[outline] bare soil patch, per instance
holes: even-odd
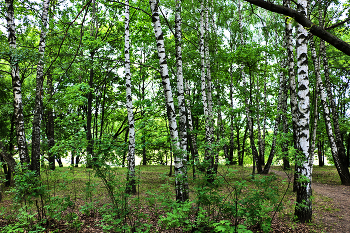
[[[325,184],[317,182],[313,182],[312,185],[313,194],[314,198],[313,203],[313,221],[310,225],[310,229],[314,232],[318,232],[331,233],[333,232],[342,233],[350,232],[350,187],[336,184]],[[275,174],[284,178],[288,178],[287,174],[283,171],[279,170],[270,170],[275,173]]]

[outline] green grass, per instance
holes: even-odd
[[[75,203],[70,211],[78,213],[85,204],[92,203],[90,208],[96,209],[95,213],[105,204],[111,203],[108,193],[101,179],[95,175],[94,170],[81,167],[77,168],[65,167],[51,171],[47,169],[42,169],[41,178],[43,183],[49,191],[49,195],[53,197],[64,198],[69,198]],[[164,201],[174,201],[175,197],[174,188],[175,177],[174,176],[174,170],[172,178],[168,176],[170,167],[161,165],[151,165],[147,166],[136,166],[136,173],[138,178],[137,187],[137,195],[129,197],[129,205],[141,211],[155,213],[152,217],[157,218],[165,215]],[[256,192],[256,198],[262,197],[264,193],[259,194],[261,188],[252,178],[251,174],[252,168],[248,167],[232,166],[219,166],[218,171],[218,177],[222,183],[217,187],[208,191],[209,198],[215,198],[213,204],[218,197],[222,202],[230,205],[234,205],[235,193],[236,188],[243,187],[239,194],[238,201],[248,198],[251,192]],[[278,197],[275,201],[277,207],[281,201],[282,208],[277,216],[291,228],[298,228],[297,224],[293,222],[295,195],[292,191],[292,185],[285,179],[279,177],[268,185],[278,187]],[[339,180],[335,167],[322,167],[314,166],[313,182],[317,182],[331,184],[339,184]],[[110,170],[109,179],[113,181],[117,192],[122,193],[125,187],[127,168],[115,167]],[[4,216],[14,219],[18,211],[18,206],[13,203],[14,193],[10,193],[6,192],[2,208],[0,208],[0,219]],[[196,189],[200,188],[205,174],[197,174],[196,179],[193,177],[191,168],[188,172],[188,179],[190,191],[190,200],[196,200],[198,192]],[[337,212],[326,198],[315,195],[316,208],[325,213],[332,213]],[[208,215],[213,216],[219,216],[220,207],[216,204],[207,205],[203,207]],[[316,232],[320,232],[320,228],[315,226],[309,225]],[[256,175],[257,180],[262,179],[267,176]],[[254,204],[250,207],[248,202],[248,208],[254,208]],[[150,223],[157,220],[146,220]],[[35,211],[35,204],[32,205]],[[276,170],[281,168],[274,167]]]
[[[340,185],[341,183],[337,170],[335,166],[325,166],[321,167],[317,166],[315,166],[314,165],[312,178],[313,182],[319,182],[317,183],[327,184]]]

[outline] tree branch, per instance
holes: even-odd
[[[350,21],[350,17],[348,17],[348,18],[344,20],[333,25],[326,28],[324,29],[329,30],[335,28],[342,25],[343,24],[344,24],[349,21]]]
[[[291,17],[305,28],[311,33],[316,36],[322,39],[332,45],[339,50],[346,54],[350,56],[350,44],[342,40],[330,33],[325,29],[317,26],[308,19],[302,14],[295,10],[279,5],[274,4],[263,0],[243,0],[257,6],[276,13]]]

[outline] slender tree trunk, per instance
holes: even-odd
[[[209,83],[209,79],[208,75],[210,75],[209,66],[208,61],[206,57],[208,48],[205,44],[205,35],[206,35],[205,31],[207,28],[207,21],[208,15],[207,17],[208,12],[205,8],[205,0],[201,1],[201,8],[200,31],[200,43],[201,65],[201,86],[202,102],[204,111],[205,125],[205,140],[206,144],[205,149],[205,166],[207,170],[208,182],[212,182],[213,178],[211,173],[212,171],[214,160],[212,154],[212,146],[213,142],[212,133],[213,133],[212,129],[211,112],[210,113],[211,108],[211,104],[209,98],[209,91],[211,93],[211,87]]]
[[[343,185],[350,185],[350,175],[347,166],[341,161],[338,148],[334,137],[333,130],[330,117],[330,111],[327,104],[327,95],[320,75],[316,75],[317,81],[317,85],[319,88],[319,94],[321,101],[323,109],[324,114],[324,118],[326,126],[326,130],[328,137],[334,162]],[[314,42],[310,40],[312,51],[312,55],[315,60],[315,64],[317,64],[316,58],[317,58],[316,52],[314,46]],[[316,73],[317,74],[317,70]]]
[[[55,155],[54,153],[50,151],[53,147],[55,145],[54,136],[54,119],[53,110],[51,106],[48,106],[47,109],[47,114],[46,131],[48,142],[48,147],[49,151],[48,153],[49,167],[51,170],[55,170]],[[52,102],[53,90],[53,78],[51,73],[49,73],[47,77],[48,93],[50,99]]]
[[[259,160],[259,164],[261,164],[261,166],[264,166],[264,157],[263,144],[261,132],[260,117],[260,98],[258,97],[260,94],[260,88],[259,77],[257,77],[257,83],[256,88],[257,90],[255,106],[256,104],[256,117],[258,136],[258,144]]]
[[[319,166],[322,167],[324,166],[324,157],[322,151],[322,144],[320,140],[318,143],[318,154],[319,162]]]
[[[273,137],[273,139],[270,152],[267,163],[266,164],[263,171],[262,170],[261,174],[268,174],[275,152],[276,142],[276,138],[278,133],[278,129],[280,124],[281,116],[281,110],[283,98],[284,98],[283,95],[284,90],[283,90],[284,74],[285,73],[281,72],[280,77],[280,84],[278,101],[277,106],[277,115],[275,121]]]
[[[330,81],[329,75],[328,60],[326,52],[325,43],[322,39],[321,41],[320,45],[321,55],[321,56],[323,60],[323,67],[325,79],[325,83],[326,91],[329,99],[329,104],[331,109],[331,113],[333,121],[334,132],[335,136],[335,142],[337,146],[338,152],[338,156],[342,167],[343,167],[345,173],[345,167],[348,171],[346,164],[348,163],[346,157],[345,149],[342,138],[340,130],[339,121],[338,110],[335,102],[334,99],[332,91],[332,85]],[[344,185],[350,185],[350,176],[346,176],[343,181],[345,182]]]
[[[241,166],[243,166],[244,160],[245,148],[245,144],[247,139],[248,133],[248,124],[247,122],[243,138],[242,147],[242,155],[241,160],[239,164]]]
[[[23,110],[23,103],[22,99],[21,88],[22,84],[20,78],[18,61],[16,57],[16,52],[17,48],[16,43],[16,36],[14,16],[14,11],[13,0],[6,0],[5,3],[6,3],[7,15],[6,17],[8,33],[8,39],[10,50],[10,59],[11,71],[12,83],[14,102],[14,110],[16,126],[16,132],[18,148],[19,157],[22,164],[27,163],[25,164],[29,165],[30,161],[26,139],[25,132]]]
[[[299,136],[298,145],[298,150],[299,154],[296,163],[299,164],[297,171],[302,178],[298,180],[300,184],[297,190],[297,195],[295,211],[295,215],[299,221],[303,223],[311,221],[312,217],[312,203],[311,198],[312,192],[311,185],[312,157],[309,152],[310,142],[309,124],[310,120],[309,84],[308,70],[307,43],[308,31],[299,24],[297,28],[297,44],[296,44],[298,64],[298,98],[299,102],[298,107],[298,132]],[[298,11],[307,16],[307,0],[298,0]]]
[[[185,83],[185,90],[187,94],[188,98],[186,100],[187,110],[187,121],[188,125],[189,133],[190,138],[192,147],[191,146],[192,151],[191,149],[192,156],[194,160],[195,161],[193,162],[198,164],[198,149],[196,141],[196,136],[194,132],[192,117],[191,105],[189,100],[190,96],[190,90],[188,84],[188,80],[186,80]],[[194,167],[195,169],[195,166]]]
[[[317,80],[321,79],[320,67],[320,63],[316,53],[315,46],[313,39],[312,38],[309,40],[311,52],[311,55],[313,62],[316,78],[316,84],[314,90],[314,109],[312,135],[312,139],[310,145],[310,152],[313,159],[314,156],[315,147],[316,141],[317,130],[318,120],[318,94],[319,84]]]
[[[8,159],[12,160],[10,159],[13,158],[14,146],[13,142],[15,139],[15,135],[14,137],[15,131],[15,116],[14,111],[11,118],[10,135],[10,140],[8,150],[9,153],[8,153],[11,158]],[[2,158],[6,163],[7,164],[3,164],[4,171],[5,175],[6,182],[5,183],[5,187],[9,187],[11,184],[11,182],[13,170],[11,170],[4,157]],[[6,166],[6,170],[5,168]]]
[[[230,71],[230,111],[230,140],[229,155],[228,160],[230,165],[234,164],[233,163],[234,142],[234,117],[235,117],[233,112],[234,108],[233,89],[233,68],[231,64]],[[238,130],[237,134],[239,135],[239,127],[236,127],[237,131]],[[237,144],[239,144],[239,140],[238,139]],[[232,51],[232,48],[231,49]]]
[[[296,87],[295,76],[295,72],[294,51],[292,35],[293,30],[292,25],[292,23],[286,17],[285,22],[285,28],[286,44],[288,59],[287,57],[288,63],[289,82],[290,94],[290,102],[292,117],[293,140],[294,148],[297,149],[297,145],[299,140],[298,137],[298,131],[297,127],[298,119],[298,114],[297,107],[298,105],[297,100]],[[297,182],[298,176],[297,169],[298,171],[298,165],[299,164],[295,163],[295,168],[293,188],[293,192],[296,192],[298,188]],[[290,8],[290,0],[284,0],[283,5],[286,7]],[[296,156],[295,154],[295,158],[296,160]]]
[[[0,155],[7,164],[7,169],[13,173],[15,172],[15,168],[17,164],[15,160],[12,156],[13,155],[8,154],[6,149],[2,142],[0,140]]]
[[[211,66],[209,48],[208,44],[209,44],[208,40],[210,39],[209,26],[209,11],[210,7],[209,5],[209,1],[207,0],[205,10],[205,37],[207,41],[204,45],[205,57],[206,79],[206,87],[208,112],[208,125],[206,125],[208,134],[208,144],[209,148],[208,153],[204,160],[209,162],[207,169],[207,175],[208,179],[207,179],[210,183],[214,182],[215,169],[214,168],[215,159],[214,138],[214,127],[213,112],[212,89]]]
[[[91,129],[92,125],[92,102],[93,98],[92,91],[90,90],[87,97],[88,101],[87,106],[87,112],[86,131],[86,137],[88,145],[87,146],[87,168],[92,168],[93,146],[93,141]],[[89,80],[89,87],[91,88],[93,87],[94,71],[93,64],[91,68],[90,67]],[[91,62],[93,63],[94,57],[94,51],[92,51],[90,55]]]
[[[255,141],[253,124],[253,120],[251,116],[250,104],[252,103],[252,96],[251,91],[253,90],[250,90],[250,102],[249,104],[248,96],[245,97],[246,111],[246,115],[248,127],[250,143],[251,150],[252,152],[254,166],[253,164],[253,169],[254,171],[256,165],[257,171],[259,173],[263,172],[262,171],[262,167],[260,163],[259,154],[257,149],[255,145]],[[246,78],[242,67],[241,69],[241,73],[243,81],[243,86],[245,87],[247,86],[246,82]],[[252,88],[252,85],[250,81],[250,88]],[[251,77],[250,75],[250,79],[251,81]],[[253,174],[255,173],[253,170]]]
[[[129,26],[130,22],[129,5],[129,0],[125,0],[125,51],[124,49],[125,55],[125,70],[126,92],[126,104],[128,116],[129,130],[129,141],[128,164],[128,171],[126,193],[136,194],[136,186],[135,163],[135,127],[133,110],[132,95],[131,73],[130,64],[130,39]]]
[[[347,167],[349,167],[350,157],[350,133],[349,131],[347,138],[347,165],[346,163]]]
[[[182,54],[182,29],[181,6],[181,0],[176,0],[175,13],[175,36],[176,56],[177,78],[178,101],[179,109],[179,126],[180,146],[181,152],[178,156],[184,156],[181,158],[183,167],[182,170],[185,180],[181,181],[183,182],[183,189],[186,190],[186,195],[183,200],[188,199],[189,192],[188,194],[187,169],[186,162],[188,161],[187,150],[187,129],[186,104],[184,94],[184,79],[183,75]]]
[[[102,108],[101,113],[100,129],[100,136],[98,136],[102,139],[104,129],[103,131],[104,124],[105,112],[105,108],[106,96],[105,98],[106,92],[106,85],[107,85],[106,83],[103,87],[103,97],[101,105],[102,105],[101,108]]]
[[[182,21],[181,16],[181,0],[176,0],[175,25],[175,35],[176,55],[177,77],[178,102],[179,108],[179,125],[180,147],[183,154],[186,154],[187,148],[187,130],[186,109],[186,105],[184,95],[184,80],[183,76],[182,57],[182,34],[181,25]]]
[[[42,115],[42,93],[44,77],[44,70],[43,72],[44,64],[44,56],[46,43],[45,42],[47,30],[46,26],[47,26],[48,13],[49,5],[50,0],[45,0],[43,3],[42,24],[40,38],[39,47],[39,51],[40,57],[37,65],[36,86],[36,90],[35,105],[33,122],[32,137],[32,143],[31,166],[31,170],[35,171],[37,176],[40,176],[40,154],[41,156],[40,147],[40,141],[41,137],[40,134]]]
[[[174,154],[175,158],[175,176],[176,200],[182,202],[188,200],[188,191],[186,187],[187,181],[186,172],[186,168],[184,165],[184,155],[180,149],[179,137],[178,132],[177,126],[175,109],[173,100],[173,96],[170,84],[170,79],[169,79],[167,62],[165,50],[164,40],[159,17],[158,6],[157,0],[149,0],[152,16],[152,22],[154,27],[154,31],[156,39],[160,68],[166,104],[169,124],[170,133],[172,141]]]

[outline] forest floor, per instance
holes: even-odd
[[[313,193],[313,219],[311,223],[305,224],[296,223],[293,219],[295,198],[295,193],[292,192],[292,176],[291,172],[285,172],[279,167],[272,167],[270,174],[275,174],[282,193],[286,194],[283,198],[283,207],[280,213],[274,217],[272,224],[272,232],[277,233],[293,232],[294,233],[350,233],[350,187],[340,185],[339,177],[334,166],[319,167],[315,166],[313,173],[313,181],[312,185]],[[78,209],[85,205],[87,201],[85,184],[89,183],[97,185],[94,192],[94,197],[102,201],[100,190],[97,186],[103,185],[95,176],[94,178],[92,170],[81,168],[71,170],[64,168],[56,173],[57,178],[51,177],[50,186],[56,190],[56,195],[70,196],[75,199],[74,209],[69,208],[70,211],[76,213],[80,224],[82,224],[79,230],[72,228],[74,221],[58,221],[50,227],[45,232],[67,232],[71,233],[76,232],[110,232],[108,231],[103,231],[101,225],[102,215],[98,212],[93,212],[89,215],[84,214]],[[169,168],[166,166],[141,166],[139,174],[143,184],[138,189],[139,194],[146,198],[150,198],[146,193],[151,189],[158,189],[162,183],[159,178],[162,174],[166,176]],[[16,212],[13,208],[13,198],[6,194],[4,200],[0,202],[0,232],[4,232],[1,228],[5,226],[9,223],[14,223],[15,219],[7,220],[6,211],[10,209],[13,214]],[[159,213],[154,212],[151,207],[144,206],[138,209],[148,216],[149,224],[153,225],[150,232],[185,232],[181,229],[163,230],[157,225],[158,221]],[[251,169],[247,167],[244,168],[235,166],[236,173],[244,179],[249,176]],[[125,174],[125,168],[116,169],[115,175],[118,176]],[[248,228],[258,233],[254,226]],[[61,186],[58,184],[65,184],[65,187]],[[169,186],[171,194],[173,189]],[[228,168],[223,165],[222,169]],[[108,200],[104,197],[103,202]]]
[[[329,167],[328,172],[322,171],[315,169],[313,175],[312,189],[313,191],[313,222],[308,224],[310,232],[315,232],[330,233],[334,232],[341,233],[350,233],[350,187],[341,185],[339,183],[334,176],[335,167]],[[270,171],[285,179],[293,178],[291,175],[281,170],[274,169]]]

